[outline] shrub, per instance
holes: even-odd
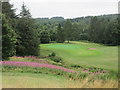
[[[51,57],[50,60],[51,60],[58,63],[62,63],[64,61],[59,57]]]
[[[83,68],[83,66],[77,65],[71,65],[71,67],[78,68]]]
[[[55,57],[56,55],[53,51],[50,55],[49,53],[49,57],[53,57],[51,56]]]

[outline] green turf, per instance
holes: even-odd
[[[118,47],[116,46],[106,46],[98,44],[87,42],[81,42],[75,41],[71,41],[70,44],[66,43],[57,43],[45,44],[41,44],[41,56],[45,56],[52,52],[55,52],[57,55],[58,56],[62,57],[66,63],[66,64],[71,65],[71,64],[80,65],[93,66],[102,68],[112,70],[117,71],[118,67]],[[96,48],[95,50],[91,50],[88,48]]]

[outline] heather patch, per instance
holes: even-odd
[[[54,69],[58,69],[68,72],[73,72],[73,73],[77,71],[73,71],[69,69],[67,69],[63,67],[52,65],[48,64],[44,64],[32,62],[27,62],[13,61],[1,61],[0,63],[2,63],[2,65],[15,66],[23,66],[36,67],[42,67]]]
[[[96,48],[87,48],[90,50],[96,50]]]

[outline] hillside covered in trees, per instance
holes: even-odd
[[[78,18],[69,19],[65,19],[62,17],[55,17],[48,19],[50,18],[36,18],[35,20],[38,27],[38,29],[42,31],[43,29],[47,32],[49,33],[49,37],[51,41],[63,41],[68,40],[68,43],[70,40],[75,41],[82,40],[86,40],[94,42],[99,43],[110,45],[118,45],[120,44],[119,37],[120,32],[118,28],[119,25],[118,22],[119,19],[117,14],[111,14],[109,15],[93,16],[82,17]],[[60,39],[62,40],[57,40]]]

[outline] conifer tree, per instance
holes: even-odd
[[[57,42],[59,43],[63,43],[65,41],[65,37],[64,30],[59,23],[57,31]]]
[[[17,39],[16,38],[16,34],[14,30],[9,26],[8,22],[5,17],[5,16],[2,15],[2,57],[3,59],[7,59],[8,57],[13,56],[16,54],[16,48],[15,50],[16,46],[16,44],[15,46]]]
[[[16,46],[17,38],[16,40],[17,35],[14,29],[15,23],[14,22],[14,18],[16,18],[15,9],[13,9],[13,5],[12,5],[8,2],[3,2],[1,3],[2,7],[2,14],[0,14],[0,15],[2,18],[2,58],[5,59],[11,56],[17,55],[16,54]]]
[[[18,21],[17,28],[19,36],[18,38],[19,42],[17,44],[17,55],[24,56],[31,56],[29,55],[38,56],[39,54],[39,46],[40,42],[38,41],[40,41],[38,37],[37,30],[36,30],[34,21],[31,17],[31,15],[29,11],[25,5],[24,4],[23,2],[21,13],[20,11],[20,19]]]

